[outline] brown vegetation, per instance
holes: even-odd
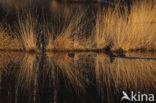
[[[21,43],[22,44],[25,51],[36,51],[38,50],[37,45],[37,36],[35,28],[37,24],[37,21],[31,17],[32,16],[28,14],[26,17],[26,19],[22,20],[23,19],[19,19],[18,26],[19,24],[19,32],[20,34],[19,39]]]
[[[116,51],[121,50],[125,51],[138,50],[156,50],[156,34],[155,36],[156,30],[156,12],[155,14],[156,8],[156,1],[151,1],[145,0],[143,1],[137,1],[132,3],[130,11],[127,6],[121,8],[116,5],[115,8],[109,7],[108,6],[107,11],[105,8],[98,10],[96,16],[92,18],[96,21],[94,29],[92,29],[90,34],[85,33],[84,31],[91,28],[86,28],[89,24],[91,20],[84,19],[86,13],[83,9],[79,10],[73,10],[67,6],[62,6],[58,4],[61,8],[57,8],[57,12],[53,10],[52,11],[53,16],[51,21],[47,23],[51,25],[49,28],[47,24],[39,24],[35,17],[34,19],[29,13],[24,20],[19,18],[18,23],[20,36],[12,38],[8,35],[6,29],[0,29],[0,40],[1,38],[0,49],[3,50],[13,50],[11,49],[30,51],[38,51],[37,41],[41,41],[37,39],[36,25],[45,25],[44,37],[48,38],[46,47],[45,47],[47,51],[60,50],[66,51],[67,50],[71,50],[75,51],[80,50],[104,50],[106,49],[112,51]],[[86,37],[86,35],[90,35],[91,37]]]
[[[14,37],[10,37],[8,33],[7,34],[7,30],[0,26],[0,50],[8,50],[6,51],[12,50],[10,51],[15,50],[22,50],[22,45],[21,45],[19,40],[15,34]]]
[[[97,17],[96,28],[96,35],[95,35],[97,43],[97,48],[103,48],[107,47],[111,48],[112,51],[115,51],[121,49],[126,51],[133,50],[143,49],[148,50],[155,50],[156,42],[155,43],[156,38],[155,36],[156,30],[154,29],[156,26],[156,24],[154,23],[156,20],[156,12],[155,14],[156,7],[156,3],[155,1],[153,2],[148,1],[144,0],[146,1],[136,2],[131,6],[130,14],[128,14],[128,9],[125,8],[125,14],[121,14],[118,9],[114,9],[116,10],[112,11],[111,8],[107,10],[109,11],[105,13],[103,12],[105,11],[98,13]]]

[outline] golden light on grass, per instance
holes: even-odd
[[[4,50],[8,51],[11,50],[22,50],[23,49],[21,44],[20,43],[20,42],[16,36],[14,37],[9,36],[9,33],[8,35],[7,30],[0,26],[0,50]]]
[[[56,18],[57,24],[56,24],[52,22],[53,23],[52,26],[52,31],[50,35],[49,33],[49,42],[47,46],[47,50],[74,50],[78,48],[79,48],[80,45],[79,40],[80,40],[79,36],[84,34],[83,33],[82,30],[81,31],[83,25],[85,25],[85,23],[80,23],[82,22],[81,20],[85,14],[83,13],[85,12],[78,9],[77,11],[76,9],[75,12],[66,6],[65,5],[63,12],[61,8],[59,10],[60,12],[56,14],[55,15],[54,17]],[[61,26],[57,28],[56,28],[58,24],[59,25]],[[58,35],[54,38],[56,39],[52,38],[56,35]],[[63,25],[61,21],[63,20]]]
[[[114,31],[115,28],[114,27],[116,23],[116,21],[118,17],[116,12],[115,11],[113,12],[112,13],[111,8],[109,8],[108,11],[105,11],[105,9],[102,9],[102,11],[98,11],[96,20],[95,33],[96,33],[95,36],[96,48],[105,49],[107,47],[112,45],[111,35],[112,35],[114,34],[110,34]]]
[[[125,7],[124,9],[125,11],[126,12],[122,14],[117,7],[114,11],[109,8],[106,12],[103,8],[102,12],[99,12],[97,15],[96,26],[96,34],[95,36],[97,44],[97,48],[104,48],[108,46],[110,47],[112,51],[116,51],[117,50],[122,49],[126,51],[133,50],[141,49],[150,50],[155,50],[155,41],[156,37],[155,34],[156,32],[154,28],[156,27],[155,21],[156,15],[155,11],[156,9],[156,3],[155,1],[150,1],[146,0],[142,1],[137,1],[132,4],[131,7],[130,13],[128,13],[128,9]]]
[[[50,51],[55,49],[54,48],[53,42],[54,44],[53,36],[51,34],[47,36],[49,37],[48,44],[46,46],[46,51]],[[49,34],[49,33],[48,32],[48,34]]]
[[[33,19],[29,13],[28,15],[27,15],[25,20],[21,20],[23,19],[19,18],[18,26],[19,24],[19,31],[20,35],[19,38],[22,44],[25,51],[36,51],[38,50],[37,43],[37,35],[35,30],[36,24],[37,26],[37,22],[34,18]]]
[[[54,45],[53,43],[54,47],[54,50],[72,50],[73,48],[73,41],[72,41],[70,36],[71,34],[70,29],[68,29],[62,34],[59,35],[59,37],[58,35],[54,41]]]
[[[106,49],[112,51],[125,50],[123,51],[140,50],[156,50],[156,34],[155,36],[156,30],[156,5],[156,1],[148,0],[141,1],[136,1],[131,4],[131,10],[127,6],[123,6],[121,10],[118,2],[115,7],[116,8],[109,7],[106,9],[103,8],[97,11],[96,18],[94,17],[91,19],[95,19],[95,23],[91,30],[87,30],[87,27],[92,20],[86,20],[91,17],[86,18],[86,12],[82,9],[78,9],[71,6],[58,4],[56,1],[52,1],[51,14],[52,12],[52,20],[50,20],[51,28],[47,26],[46,28],[48,32],[44,32],[44,35],[48,35],[48,43],[45,47],[47,51],[59,50],[71,50],[75,51],[80,50],[104,50]],[[2,40],[0,49],[21,49],[21,44],[23,50],[23,47],[25,51],[38,51],[37,36],[36,25],[44,25],[38,23],[36,19],[34,18],[28,13],[24,19],[19,18],[18,22],[19,26],[19,34],[20,34],[19,38],[13,38],[13,39],[6,35],[6,31],[4,29],[0,29],[1,33],[0,35]],[[58,8],[56,12],[53,8]],[[91,31],[90,33],[86,33],[85,31]],[[86,37],[89,35],[91,37]]]
[[[144,0],[146,1],[137,2],[133,4],[132,5],[130,13],[126,18],[128,18],[127,24],[122,24],[122,22],[120,18],[119,21],[119,25],[117,25],[117,33],[116,35],[120,37],[118,37],[114,36],[113,43],[114,44],[112,48],[112,50],[119,49],[117,48],[121,48],[124,50],[134,50],[138,49],[153,50],[151,49],[155,50],[155,46],[156,42],[155,43],[156,35],[155,37],[156,30],[154,29],[156,26],[156,24],[154,23],[156,15],[155,11],[156,9],[156,2],[154,1],[155,2]],[[125,19],[124,22],[126,22]]]

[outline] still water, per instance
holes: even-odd
[[[111,57],[103,53],[58,53],[34,54],[11,52],[0,52],[0,103],[120,103],[123,95],[122,92],[125,91],[129,95],[132,91],[135,93],[142,93],[149,94],[151,93],[155,95],[156,91],[156,60],[153,58],[156,58],[156,53],[126,53],[126,57]],[[123,102],[129,102],[124,100]]]

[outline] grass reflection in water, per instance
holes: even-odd
[[[156,70],[155,68],[156,64],[155,60],[143,60],[133,59],[135,60],[128,59],[112,58],[107,55],[103,53],[64,53],[66,52],[60,53],[57,52],[42,54],[15,53],[13,52],[9,53],[5,52],[0,52],[0,82],[1,80],[0,87],[1,95],[0,100],[6,103],[10,101],[20,102],[48,102],[48,101],[60,103],[63,101],[70,102],[77,100],[86,102],[91,100],[91,103],[98,102],[104,102],[109,103],[114,102],[120,100],[120,98],[122,91],[133,91],[137,92],[139,91],[145,93],[155,93],[156,88]],[[126,56],[131,56],[136,57],[134,56],[147,57],[156,57],[156,54],[142,53],[127,53]]]

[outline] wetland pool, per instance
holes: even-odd
[[[126,57],[110,57],[109,55],[102,53],[85,52],[75,53],[68,53],[62,52],[60,53],[56,52],[41,54],[34,54],[18,52],[0,52],[0,103],[120,103],[123,96],[123,91],[130,95],[131,92],[137,93],[152,94],[156,95],[156,53],[125,53]],[[127,103],[129,100],[123,100],[122,103]]]

